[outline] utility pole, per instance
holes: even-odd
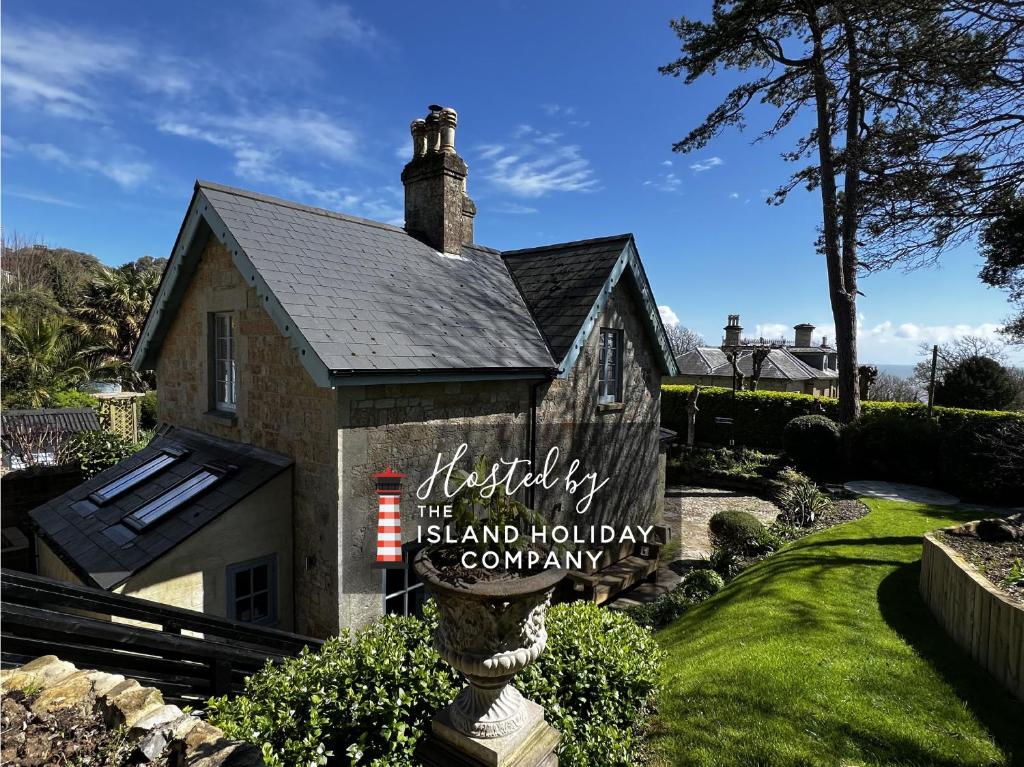
[[[938,345],[933,345],[929,388],[928,393],[927,416],[931,418],[933,410],[934,392],[935,388],[938,350]]]

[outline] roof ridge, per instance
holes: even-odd
[[[404,228],[373,220],[316,207],[240,188],[203,180],[198,178],[194,184],[198,188],[223,192],[250,199],[327,217],[378,228],[408,235]]]
[[[502,251],[502,256],[515,256],[528,254],[537,251],[546,251],[571,248],[598,243],[632,239],[634,235],[629,232],[620,234],[552,244],[512,250]]]

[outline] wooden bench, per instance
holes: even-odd
[[[650,542],[627,542],[615,544],[604,549],[596,569],[570,570],[562,583],[562,597],[563,601],[587,600],[599,605],[609,601],[620,593],[645,581],[656,582],[661,548],[669,541],[670,529],[664,526],[656,526],[652,535],[655,540]]]

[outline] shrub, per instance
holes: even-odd
[[[156,390],[151,390],[146,392],[140,400],[140,428],[148,430],[156,427],[157,423],[157,394]]]
[[[1013,380],[1005,368],[993,359],[980,356],[972,356],[960,362],[945,374],[935,391],[935,402],[947,406],[982,409],[1002,409],[1012,404],[1017,397],[1017,388]]]
[[[695,601],[680,585],[649,603],[640,604],[629,609],[626,614],[640,625],[653,630],[659,629],[667,625],[685,613],[686,611]]]
[[[65,449],[70,462],[78,463],[84,478],[91,477],[123,460],[137,451],[141,447],[112,432],[101,430],[78,433],[70,438]]]
[[[46,403],[46,408],[91,408],[95,410],[99,408],[99,401],[93,396],[87,393],[76,390],[60,390],[52,393]]]
[[[232,699],[225,697],[209,700],[210,720],[230,737],[246,740],[260,746],[269,767],[342,763],[377,765],[412,765],[411,756],[433,713],[450,702],[462,685],[455,671],[441,661],[431,643],[431,625],[418,619],[387,617],[354,636],[347,632],[326,642],[318,652],[303,651],[297,658],[286,659],[279,667],[269,664],[245,681],[245,694]]]
[[[735,576],[739,572],[742,567],[742,563],[736,550],[731,548],[715,547],[710,554],[708,562],[710,568],[720,575],[723,579],[728,580]]]
[[[722,577],[712,569],[698,569],[691,571],[684,576],[681,585],[682,590],[692,601],[703,601],[721,590],[725,585]]]
[[[934,421],[928,419],[924,411],[907,413],[893,410],[865,413],[857,422],[846,427],[843,434],[846,452],[849,457],[848,469],[860,478],[883,479],[926,485],[933,484],[937,477],[935,471],[940,443],[940,429]]]
[[[318,653],[307,651],[276,666],[269,664],[246,681],[245,694],[234,699],[218,698],[209,700],[210,720],[229,736],[259,744],[269,767],[337,763],[399,767],[414,764],[413,753],[433,714],[451,701],[464,684],[457,673],[441,660],[430,641],[437,614],[429,602],[425,619],[387,617],[358,632],[327,641]],[[581,602],[551,607],[547,617],[548,641],[546,653],[515,678],[516,687],[526,696],[545,706],[549,722],[563,733],[558,763],[572,767],[622,767],[635,763],[635,726],[642,718],[656,684],[662,654],[650,634],[624,615]]]
[[[746,511],[730,509],[715,513],[709,520],[709,526],[712,542],[717,548],[730,549],[742,554],[750,553],[755,549],[759,538],[764,529],[763,524],[752,514]]]
[[[805,415],[796,417],[786,424],[783,433],[784,446],[787,454],[802,468],[813,473],[818,473],[835,469],[838,461],[838,448],[840,433],[839,427],[833,420],[821,415]]]
[[[784,510],[782,515],[786,522],[794,525],[805,526],[813,524],[822,513],[831,507],[831,502],[827,496],[823,494],[812,481],[790,483],[779,493],[777,501],[779,506]]]

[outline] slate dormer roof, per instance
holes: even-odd
[[[654,347],[662,350],[663,371],[670,374],[676,369],[631,235],[505,253],[475,245],[464,246],[460,255],[441,254],[400,228],[203,181],[198,183],[132,362],[137,369],[151,369],[178,304],[207,242],[212,236],[224,244],[243,277],[255,290],[282,333],[289,337],[307,371],[320,386],[386,382],[502,378],[540,378],[566,374],[574,359],[571,348],[587,321],[606,298],[602,291],[627,271],[643,303]],[[571,304],[571,319],[560,319],[554,308],[559,299]],[[544,271],[558,275],[561,288],[545,281]]]
[[[30,512],[31,524],[53,552],[88,585],[111,589],[153,562],[292,465],[292,459],[272,451],[211,436],[181,427],[165,427],[148,445],[130,457]],[[224,473],[204,491],[174,507],[162,517],[139,531],[128,517],[151,501],[173,491],[208,466]],[[131,484],[126,482],[123,491],[107,500],[102,497],[103,489],[156,459],[173,458],[153,474]]]

